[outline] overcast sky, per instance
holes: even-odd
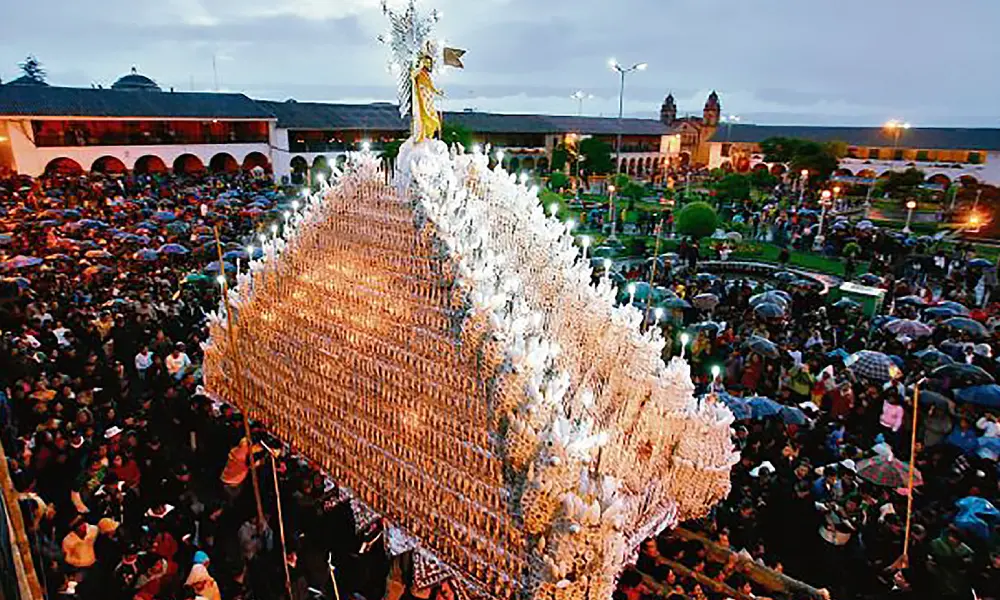
[[[579,88],[595,97],[584,104],[585,114],[616,115],[618,80],[606,65],[612,55],[623,63],[648,62],[649,70],[629,76],[626,94],[626,114],[655,117],[666,93],[672,90],[682,113],[700,113],[708,92],[718,89],[725,114],[739,115],[743,122],[771,123],[875,124],[894,117],[920,125],[1000,126],[1000,39],[994,31],[1000,21],[1000,0],[552,0],[421,0],[421,6],[441,9],[440,36],[454,46],[467,49],[466,70],[446,72],[441,82],[448,94],[445,109],[576,114],[577,104],[568,97]],[[243,92],[256,98],[352,102],[391,100],[395,95],[384,48],[375,39],[386,27],[376,0],[0,0],[4,28],[0,40],[0,75],[5,81],[17,76],[17,63],[32,52],[45,64],[52,85],[109,85],[133,65],[166,88],[214,90],[213,55],[217,64],[219,89]]]

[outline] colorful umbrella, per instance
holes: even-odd
[[[857,475],[863,479],[877,485],[890,488],[903,488],[908,485],[909,465],[893,457],[878,455],[871,458],[861,460],[856,463]],[[923,481],[919,469],[914,469],[914,486],[922,485]]]
[[[18,255],[11,259],[1,263],[0,266],[5,270],[14,270],[36,266],[43,263],[43,259],[35,257],[22,255]]]

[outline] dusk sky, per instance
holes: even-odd
[[[568,96],[579,89],[596,96],[584,104],[585,114],[610,116],[617,113],[618,80],[606,65],[612,55],[624,63],[649,62],[649,70],[630,76],[626,93],[626,114],[654,117],[667,91],[673,91],[681,113],[700,113],[708,92],[718,89],[725,114],[739,115],[743,122],[778,124],[876,124],[895,117],[920,125],[1000,126],[1000,40],[993,31],[1000,20],[998,0],[604,0],[420,0],[421,7],[441,9],[440,37],[467,51],[465,71],[448,71],[440,82],[448,94],[444,109],[575,114],[578,106]],[[378,0],[32,0],[3,0],[4,32],[0,40],[0,76],[6,81],[18,75],[17,63],[31,52],[43,62],[52,85],[87,86],[94,82],[108,86],[133,65],[165,88],[214,90],[212,61],[215,55],[220,88],[260,98],[348,102],[389,101],[395,97],[384,48],[376,39],[386,26]]]

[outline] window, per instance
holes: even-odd
[[[850,158],[855,159],[859,158],[859,149],[856,147],[849,147],[847,151],[847,157]]]
[[[729,143],[723,143],[721,149],[721,156],[724,157],[728,157],[730,156],[731,148],[731,144]]]
[[[897,148],[894,152],[894,160],[904,160],[904,150],[898,149]]]
[[[968,163],[975,164],[980,164],[982,160],[981,153],[979,152],[969,152],[968,157]]]
[[[880,152],[878,148],[870,148],[868,154],[868,158],[871,159],[876,159],[876,160],[880,158]]]
[[[929,152],[925,150],[921,150],[917,152],[916,159],[918,161],[928,161],[929,159]]]

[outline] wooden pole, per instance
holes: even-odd
[[[904,567],[908,565],[908,554],[912,519],[914,480],[916,451],[918,417],[919,411],[919,393],[920,383],[919,381],[914,385],[913,398],[913,412],[910,453],[908,473],[907,494],[907,503],[903,550],[901,561]]]
[[[13,484],[7,465],[7,458],[0,443],[0,494],[5,505],[6,519],[0,521],[0,535],[10,536],[13,564],[17,582],[18,590],[21,600],[43,600],[44,596],[34,565],[30,544],[24,523],[18,499],[18,493]]]
[[[256,504],[258,521],[258,533],[262,533],[265,525],[263,506],[259,483],[253,456],[253,443],[252,434],[249,423],[249,406],[240,407],[243,417],[244,431],[248,446],[248,453],[247,457]],[[225,273],[222,246],[217,224],[214,229],[220,272],[223,279],[221,284],[223,304],[227,320],[227,333],[231,356],[237,351],[236,347],[234,322],[232,318],[232,312],[228,304],[228,288]],[[244,388],[242,372],[237,368],[232,374],[236,378],[237,388],[242,392]]]
[[[265,448],[271,456],[273,477],[279,529],[279,538],[281,543],[286,583],[286,587],[289,599],[293,598],[289,566],[287,560],[287,549],[285,533],[283,522],[282,505],[281,503],[279,481],[277,471],[276,454],[264,443]]]
[[[328,557],[328,566],[334,593],[335,597],[335,600],[340,600],[339,589],[336,579],[335,574],[336,569],[332,561],[332,553]]]

